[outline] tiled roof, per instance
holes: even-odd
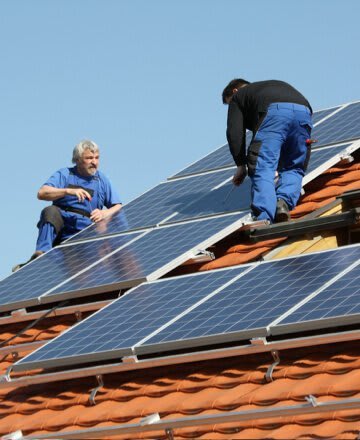
[[[319,402],[360,396],[360,342],[353,342],[285,351],[280,353],[281,361],[273,373],[273,382],[267,383],[264,376],[273,361],[270,354],[261,354],[187,364],[180,367],[167,367],[106,376],[104,386],[98,393],[95,407],[89,404],[89,394],[95,384],[93,378],[77,380],[63,384],[53,384],[9,390],[0,390],[2,418],[0,422],[0,433],[8,433],[20,429],[25,433],[49,433],[54,431],[84,429],[102,426],[106,424],[133,423],[152,413],[159,413],[162,419],[254,409],[259,409],[304,403],[306,395],[314,395]],[[360,427],[360,409],[312,415],[304,415],[234,423],[217,426],[208,426],[176,430],[176,438],[271,438],[277,439],[313,436],[316,425],[316,438],[343,436],[347,433],[358,434]],[[145,434],[144,438],[154,438],[154,433]],[[156,438],[165,437],[162,431]],[[125,438],[139,438],[136,434]]]
[[[273,381],[268,383],[265,379],[265,375],[273,360],[269,352],[186,364],[115,373],[104,376],[104,385],[97,393],[95,407],[89,404],[90,391],[98,384],[94,377],[44,384],[0,389],[0,434],[4,435],[19,430],[26,434],[49,434],[53,432],[104,427],[119,424],[136,423],[149,414],[159,413],[163,420],[189,416],[212,414],[225,414],[230,411],[260,410],[304,403],[306,396],[313,395],[321,402],[360,397],[360,341],[354,341],[285,350],[280,353],[280,362],[274,370]],[[227,438],[256,439],[321,438],[356,439],[360,430],[360,409],[351,410],[261,419],[213,425],[182,428],[174,431],[175,438],[193,438],[216,439]],[[277,256],[314,250],[314,246],[330,247],[337,246],[337,237],[333,231],[327,231],[316,244],[306,237],[290,242],[283,237],[255,243],[249,241],[235,242],[233,238],[223,240],[214,249],[217,259],[208,263],[184,265],[177,273],[211,269],[249,262],[267,254],[277,246],[290,243],[287,247],[282,247]],[[293,218],[302,217],[328,204],[343,192],[360,188],[360,163],[356,162],[337,165],[307,185],[306,192],[292,214]],[[12,340],[11,344],[17,346],[30,342],[49,340],[76,322],[76,315],[49,317]],[[1,325],[0,344],[4,342],[20,331],[27,323]],[[149,433],[126,434],[111,438],[166,438],[164,431]],[[0,369],[4,373],[13,361],[11,352],[0,359]],[[18,354],[24,357],[26,350]]]

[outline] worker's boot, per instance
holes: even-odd
[[[275,218],[275,223],[285,222],[290,220],[290,215],[288,206],[286,202],[282,199],[278,199],[277,202]]]
[[[12,272],[15,272],[30,262],[37,258],[45,252],[42,251],[35,251],[28,261],[25,262],[17,265],[12,268]]]

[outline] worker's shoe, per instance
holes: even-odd
[[[275,223],[285,222],[290,220],[290,214],[288,206],[286,202],[282,199],[278,199],[277,202],[275,218]]]
[[[37,258],[45,252],[41,251],[35,251],[28,261],[25,262],[17,265],[12,268],[12,272],[16,272],[18,270],[22,267],[26,265],[30,262]]]

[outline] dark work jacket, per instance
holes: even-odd
[[[312,108],[306,98],[292,86],[285,82],[276,80],[270,80],[251,83],[239,89],[237,93],[233,95],[232,99],[229,105],[227,124],[227,138],[230,150],[236,165],[242,165],[246,164],[246,129],[251,130],[254,134],[259,127],[266,113],[268,106],[273,103],[280,102],[293,103],[307,106],[312,112]]]

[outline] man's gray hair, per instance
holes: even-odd
[[[98,153],[99,149],[98,145],[94,142],[90,140],[84,140],[80,142],[74,147],[72,161],[75,165],[82,156],[85,150],[89,150],[93,153]]]

